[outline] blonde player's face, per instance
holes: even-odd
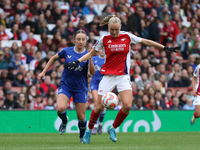
[[[119,36],[120,28],[121,30],[121,24],[117,23],[111,23],[110,25],[109,23],[109,27],[108,25],[111,36],[115,38]]]
[[[75,38],[75,46],[79,49],[83,49],[85,47],[87,40],[86,35],[83,33],[78,33]]]

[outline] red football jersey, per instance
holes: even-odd
[[[131,48],[130,44],[135,44],[140,43],[142,39],[132,34],[127,32],[121,31],[118,37],[115,38],[110,35],[111,34],[103,36],[98,40],[94,46],[95,50],[98,51],[99,51],[100,48],[102,48],[105,58],[105,62],[101,69],[100,73],[104,74],[115,75],[122,75],[129,74],[130,68],[130,52]]]

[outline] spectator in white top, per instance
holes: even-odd
[[[25,25],[25,29],[21,34],[21,40],[24,41],[28,38],[28,34],[31,32],[31,28],[28,24],[26,27]]]
[[[42,58],[42,53],[40,50],[36,51],[35,58],[36,59],[31,60],[29,67],[29,70],[35,70],[35,69],[37,66],[39,62]]]
[[[6,29],[4,25],[0,22],[0,41],[3,40],[10,40],[13,36],[13,35],[10,31],[6,30],[4,29]]]
[[[0,8],[0,14],[5,12],[4,11],[4,10]]]

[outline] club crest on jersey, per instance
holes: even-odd
[[[75,70],[76,71],[82,71],[83,68],[79,65]]]
[[[64,89],[60,89],[59,88],[58,93],[61,93],[63,90]]]
[[[106,43],[112,43],[112,41],[110,40]]]
[[[121,38],[121,41],[125,41],[126,39],[127,38],[123,38],[122,40]]]
[[[72,57],[69,55],[66,56],[70,59]]]
[[[101,69],[101,67],[97,65],[95,65],[95,69],[96,71],[100,71]]]

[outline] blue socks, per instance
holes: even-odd
[[[67,122],[67,116],[65,115],[67,115],[66,111],[60,113],[58,112],[57,111],[58,116],[59,116],[63,123],[64,124],[68,123]]]
[[[99,120],[100,123],[102,123],[105,115],[105,111],[104,109],[100,115]]]
[[[86,118],[83,120],[79,120],[78,123],[79,131],[80,129],[79,136],[81,138],[83,138],[86,128],[87,122]]]

